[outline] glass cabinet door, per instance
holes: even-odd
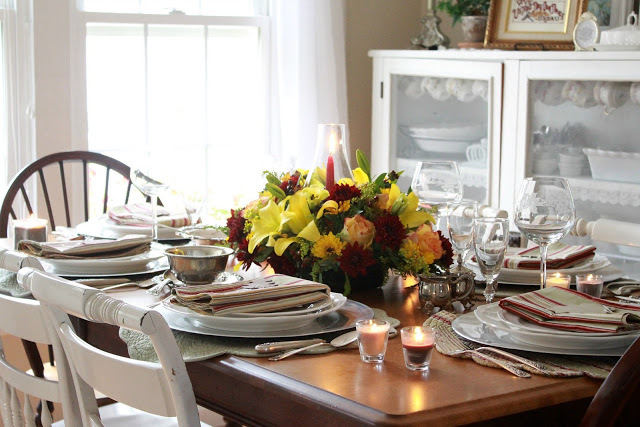
[[[526,63],[521,69],[521,93],[527,94],[521,101],[518,128],[520,145],[519,176],[551,175],[564,177],[569,180],[576,206],[577,217],[592,222],[601,218],[640,224],[640,61],[599,61],[551,62]],[[620,266],[628,274],[640,276],[640,249],[600,242],[595,243],[599,254],[605,255],[611,262]],[[590,238],[568,236],[562,242],[573,244],[590,244]]]
[[[399,180],[401,189],[406,191],[410,185],[417,163],[426,160],[452,160],[457,162],[464,187],[464,198],[488,204],[497,199],[497,177],[495,181],[496,187],[492,190],[492,176],[499,177],[501,94],[502,65],[498,63],[400,59],[386,59],[382,77],[380,99],[384,118],[376,130],[376,123],[374,118],[374,142],[372,155],[374,172],[389,170],[404,171]]]

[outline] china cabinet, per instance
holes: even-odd
[[[375,173],[390,169],[405,170],[401,184],[407,188],[418,160],[443,159],[458,161],[466,197],[512,212],[517,190],[523,177],[539,175],[563,176],[569,179],[577,209],[577,217],[591,221],[601,218],[640,223],[640,52],[530,52],[452,49],[436,51],[370,51],[373,62],[372,119],[372,168]],[[627,273],[640,275],[640,249],[598,243],[598,250],[623,267]],[[566,243],[589,243],[588,238],[567,237]]]

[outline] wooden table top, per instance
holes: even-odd
[[[470,360],[447,357],[435,352],[428,373],[413,372],[405,368],[400,337],[389,340],[385,361],[379,365],[361,363],[357,349],[342,350],[322,355],[294,356],[277,363],[261,358],[227,356],[187,364],[198,404],[247,425],[375,425],[421,425],[428,422],[437,425],[456,425],[482,422],[512,416],[515,421],[525,413],[529,421],[535,417],[543,422],[550,419],[576,423],[602,382],[584,377],[567,379],[548,378],[535,375],[528,379],[518,378],[503,370],[480,366]],[[421,325],[428,316],[420,310],[417,288],[405,286],[398,278],[379,289],[349,296],[372,307],[384,309],[389,315],[400,320],[402,326]],[[89,326],[88,339],[97,345],[127,355],[124,343],[117,338],[117,331]],[[154,299],[141,290],[112,293],[132,303],[147,304]]]

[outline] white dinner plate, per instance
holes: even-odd
[[[611,265],[610,261],[606,257],[596,254],[592,259],[584,264],[564,269],[548,269],[548,277],[556,273],[562,273],[571,275],[572,282],[575,283],[575,274],[586,274],[598,272],[598,274],[602,274],[605,282],[617,279],[623,276],[623,271]],[[535,285],[540,283],[540,271],[537,269],[514,269],[502,267],[497,279],[499,283],[530,285]],[[470,258],[467,261],[467,266],[473,270],[477,277],[482,277],[477,262]]]
[[[115,258],[99,259],[62,259],[38,258],[47,272],[67,277],[89,277],[112,276],[138,274],[156,271],[160,269],[168,269],[168,262],[166,256],[162,251],[152,249],[142,254],[131,256]]]
[[[151,235],[151,226],[143,226],[121,225],[116,223],[106,215],[104,215],[79,224],[75,227],[75,231],[81,235],[100,238],[111,239],[117,239],[124,236],[132,234]],[[182,240],[186,239],[173,230],[160,226],[158,229],[158,238],[161,240]]]
[[[414,141],[421,150],[429,152],[448,153],[466,153],[467,148],[475,141],[446,140],[422,138],[413,136]]]
[[[512,330],[504,330],[485,324],[478,319],[474,313],[468,313],[460,316],[453,321],[452,326],[453,330],[459,335],[466,339],[485,345],[503,348],[553,354],[572,355],[605,356],[621,356],[627,349],[630,345],[625,345],[613,348],[597,349],[592,348],[578,349],[573,349],[554,347],[549,347],[523,342],[514,338]]]
[[[200,314],[186,307],[180,305],[169,303],[170,297],[164,300],[161,305],[168,311],[178,314],[190,320],[193,324],[205,329],[208,328],[237,332],[259,332],[282,331],[290,329],[295,329],[310,324],[317,318],[342,308],[348,299],[344,295],[337,293],[331,293],[332,306],[321,311],[296,315],[274,316],[266,316],[242,318],[223,316],[216,316]]]
[[[513,339],[520,342],[541,347],[546,349],[575,350],[598,350],[622,347],[627,347],[633,343],[637,337],[640,331],[636,331],[632,334],[627,333],[615,334],[603,334],[603,336],[590,336],[594,334],[573,333],[557,334],[552,331],[533,332],[503,321],[498,313],[499,311],[503,311],[498,305],[498,303],[494,303],[478,307],[474,312],[475,317],[483,324],[498,331],[506,333]]]
[[[354,328],[357,321],[371,319],[374,315],[373,310],[364,304],[354,301],[345,299],[344,305],[338,309],[315,318],[309,323],[293,328],[288,328],[284,330],[256,331],[234,331],[217,329],[200,325],[194,322],[192,317],[187,316],[168,310],[162,304],[153,308],[161,313],[172,329],[198,334],[225,337],[252,338],[267,338],[307,336],[341,331],[347,329]]]

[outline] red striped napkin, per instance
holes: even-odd
[[[172,303],[182,305],[200,313],[212,315],[235,313],[245,313],[278,312],[307,304],[324,302],[330,299],[330,288],[323,284],[289,276],[277,274],[251,280],[229,284],[209,284],[174,288]]]
[[[145,227],[149,226],[153,223],[152,212],[152,207],[150,203],[134,203],[110,208],[108,214],[110,219],[120,225],[139,226]],[[184,226],[191,225],[189,217],[186,213],[172,214],[164,207],[157,206],[157,222],[160,224],[178,228]]]
[[[597,298],[569,289],[554,287],[544,289],[502,299],[499,303],[500,307],[512,313],[533,323],[546,327],[576,332],[600,332],[607,333],[623,331],[631,329],[640,329],[640,305],[626,304]]]
[[[551,244],[548,250],[547,265],[547,269],[559,269],[568,268],[592,259],[595,254],[596,247],[591,245],[575,246],[571,246],[560,243]],[[503,267],[513,269],[540,269],[540,251],[538,245],[524,250],[512,255],[505,256]]]

